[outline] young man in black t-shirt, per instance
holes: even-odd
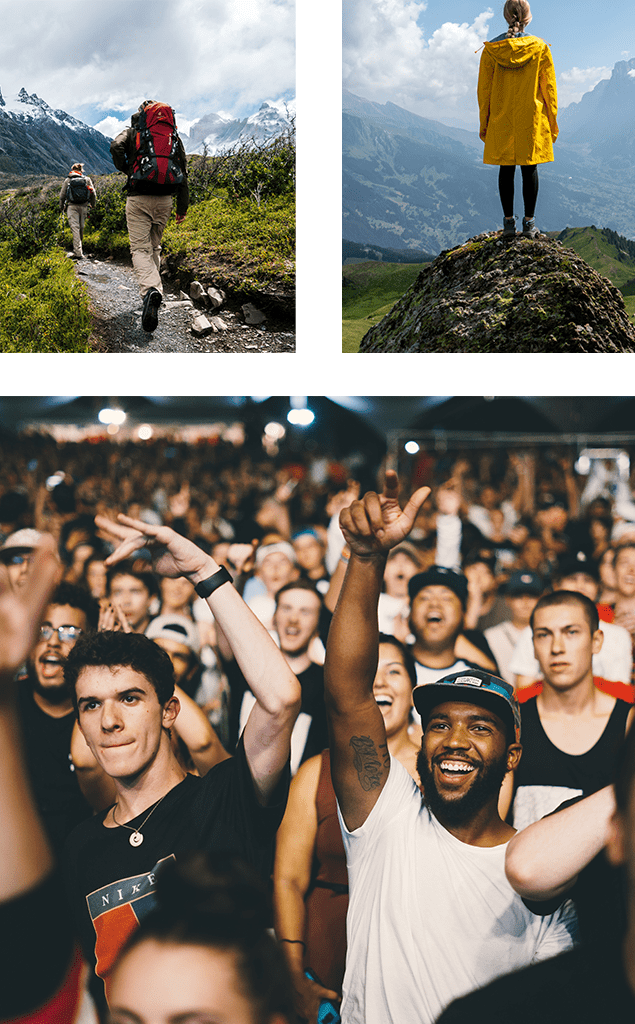
[[[602,691],[594,684],[592,658],[601,649],[603,638],[595,603],[580,592],[557,591],[541,598],[533,611],[531,620],[535,654],[539,662],[544,680],[542,692],[521,705],[523,737],[523,756],[515,774],[515,789],[513,805],[513,824],[519,831],[557,808],[566,800],[596,792],[611,781],[617,750],[633,717],[633,706]]]
[[[58,857],[69,834],[78,823],[92,814],[90,775],[82,766],[78,772],[71,756],[71,743],[75,721],[74,705],[71,692],[64,680],[63,668],[65,659],[80,635],[97,628],[99,610],[97,603],[88,592],[70,583],[62,582],[56,589],[45,612],[38,639],[27,661],[27,676],[19,682],[19,705],[28,771],[37,806],[55,851]]]
[[[121,526],[97,516],[97,525],[122,541],[109,560],[113,565],[144,544],[157,552],[156,569],[162,576],[187,576],[207,602],[230,645],[256,699],[235,757],[214,767],[201,779],[186,774],[173,755],[169,731],[179,712],[170,658],[147,637],[136,634],[102,633],[78,643],[66,662],[66,679],[75,691],[79,726],[95,758],[114,783],[118,799],[110,809],[80,825],[67,844],[67,871],[70,890],[85,953],[99,977],[105,980],[124,941],[153,904],[155,875],[164,861],[196,849],[229,851],[240,856],[265,875],[269,874],[275,834],[286,804],[290,736],[300,703],[300,685],[271,638],[232,587],[230,574],[192,543],[169,528],[152,526],[121,516]]]

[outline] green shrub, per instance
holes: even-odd
[[[218,189],[223,189],[229,197],[236,200],[249,199],[259,205],[264,200],[291,194],[295,192],[295,131],[293,125],[287,132],[261,145],[243,143],[213,157],[207,155],[191,157],[188,168],[190,195],[192,203],[203,201]]]
[[[54,249],[31,257],[20,258],[15,256],[11,241],[0,244],[0,352],[92,352],[88,341],[91,325],[86,293],[74,274],[72,265],[59,250]]]
[[[47,188],[31,190],[2,203],[0,207],[0,241],[8,243],[14,256],[32,256],[54,243],[60,227],[59,198],[59,191],[54,185]]]

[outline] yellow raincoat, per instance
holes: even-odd
[[[557,92],[555,72],[549,45],[533,35],[485,43],[480,65],[478,85],[478,98],[480,113],[480,138],[485,142],[484,163],[498,165],[527,165],[540,164],[553,161],[553,142],[558,137],[557,114]]]

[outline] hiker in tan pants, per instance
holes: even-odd
[[[176,221],[178,225],[184,220],[189,204],[186,154],[176,128],[174,111],[166,104],[146,100],[132,117],[130,127],[124,129],[110,145],[114,166],[128,174],[126,214],[134,272],[143,298],[142,327],[149,332],[154,331],[158,323],[158,312],[163,296],[160,268],[161,239],[171,213],[173,199],[176,195]]]

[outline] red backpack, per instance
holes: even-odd
[[[161,190],[182,184],[184,177],[184,172],[178,161],[179,137],[176,128],[174,111],[170,106],[156,102],[139,112],[137,124],[133,129],[135,154],[133,160],[131,177],[134,182],[142,185],[159,186]]]

